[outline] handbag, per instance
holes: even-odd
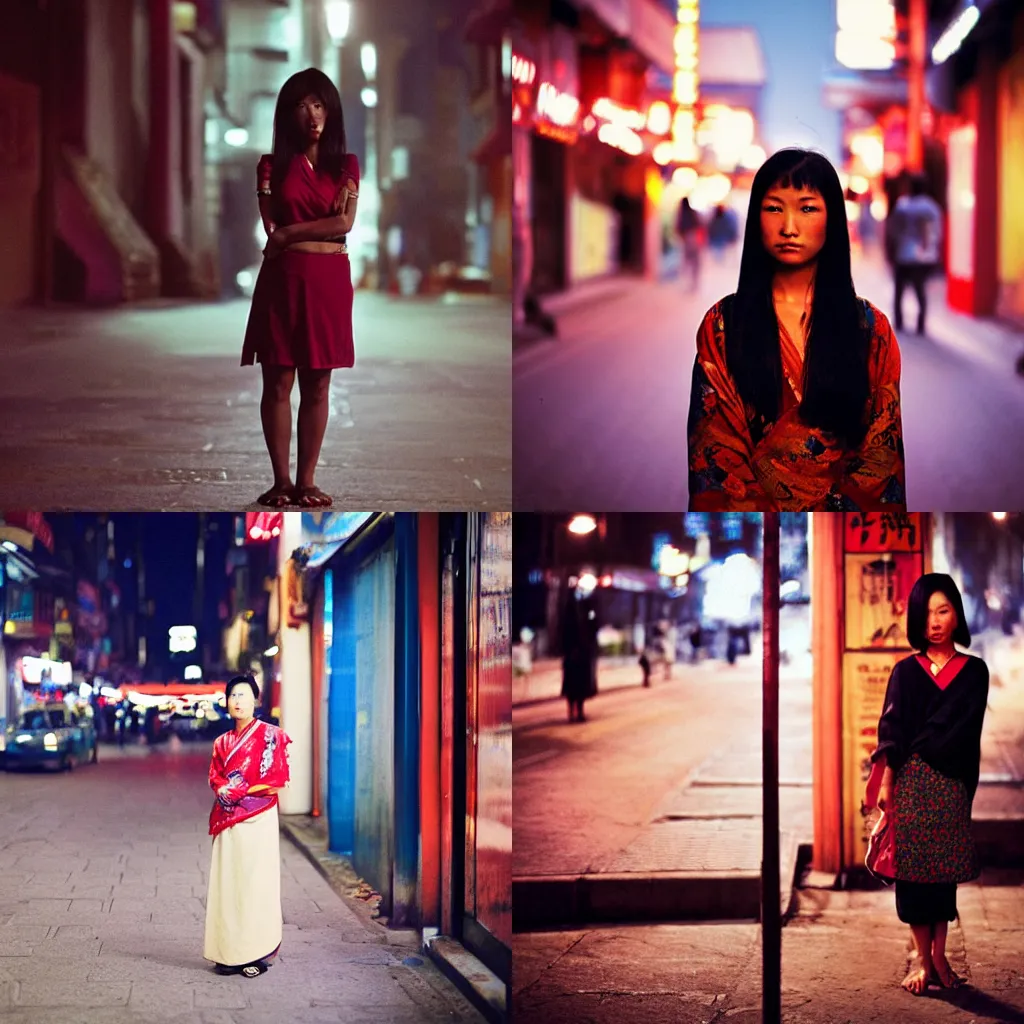
[[[865,859],[865,865],[872,876],[888,885],[895,881],[895,837],[890,814],[883,812],[875,825],[869,838],[867,853]]]

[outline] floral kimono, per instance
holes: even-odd
[[[698,333],[688,421],[690,510],[699,511],[906,511],[905,480],[900,403],[900,352],[886,317],[865,300],[861,300],[872,337],[869,371],[871,397],[867,435],[857,451],[847,451],[831,433],[806,425],[798,413],[803,394],[803,361],[800,351],[780,323],[780,338],[784,383],[779,415],[775,423],[756,422],[754,412],[744,403],[726,366],[724,301],[714,305],[705,316]]]
[[[215,739],[208,781],[217,797],[209,818],[209,832],[214,838],[208,891],[204,957],[220,965],[239,968],[275,956],[280,946],[283,928],[280,894],[280,845],[276,790],[289,783],[287,747],[291,740],[281,729],[255,718],[240,737],[232,730]]]

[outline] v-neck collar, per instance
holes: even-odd
[[[254,717],[254,721],[241,734],[236,736],[235,741],[232,746],[225,759],[225,763],[240,749],[244,741],[253,733],[255,729],[260,723],[260,719]]]
[[[926,655],[916,654],[916,660],[930,680],[936,684],[944,692],[967,663],[968,657],[960,652],[956,652],[937,674],[933,674],[931,667],[933,663]]]
[[[778,322],[780,330],[780,344],[783,373],[798,403],[802,403],[802,384],[805,355],[801,355],[799,348],[779,317]]]

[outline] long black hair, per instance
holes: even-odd
[[[307,95],[316,95],[324,105],[326,116],[318,147],[317,173],[323,172],[335,179],[340,178],[346,149],[346,135],[340,94],[331,79],[318,69],[311,67],[292,75],[282,87],[277,100],[274,119],[273,165],[271,177],[272,194],[276,195],[294,157],[305,152],[309,141],[299,132],[296,116],[296,108]]]
[[[769,424],[777,420],[781,401],[783,374],[772,286],[778,263],[764,245],[761,232],[761,209],[766,193],[776,186],[817,191],[825,202],[827,221],[825,243],[817,258],[817,267],[806,349],[801,418],[808,425],[834,434],[846,448],[857,448],[867,433],[867,407],[870,391],[868,368],[871,329],[852,282],[849,233],[843,191],[836,171],[824,156],[809,150],[790,148],[777,151],[759,168],[752,185],[737,292],[731,304],[726,339],[727,366],[745,403]]]
[[[957,623],[952,636],[953,642],[962,647],[970,647],[971,639],[961,594],[954,580],[948,574],[938,573],[929,573],[921,576],[914,585],[908,598],[907,619],[907,634],[910,645],[921,652],[926,651],[928,646],[927,633],[928,606],[931,597],[936,593],[942,593],[951,604],[957,617]]]

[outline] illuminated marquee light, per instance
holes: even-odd
[[[511,69],[511,76],[513,81],[522,85],[532,85],[536,78],[537,72],[537,68],[536,64],[528,59],[513,53]]]
[[[699,14],[699,0],[679,0],[677,10],[677,22],[674,37],[675,66],[673,78],[673,100],[678,105],[672,121],[672,139],[671,150],[658,146],[654,157],[657,162],[695,162],[698,156],[695,137],[695,120],[694,109],[698,103],[699,89],[699,38],[698,34]]]
[[[592,110],[593,115],[605,121],[636,131],[644,130],[648,119],[640,111],[629,108],[623,107],[606,98],[598,99],[593,105]]]
[[[545,82],[540,85],[537,103],[537,113],[557,126],[564,128],[570,128],[576,124],[580,108],[580,101],[571,95],[561,92],[551,83]]]
[[[598,131],[598,138],[601,142],[618,149],[632,156],[639,156],[644,150],[643,140],[631,129],[625,125],[610,123],[604,123]]]

